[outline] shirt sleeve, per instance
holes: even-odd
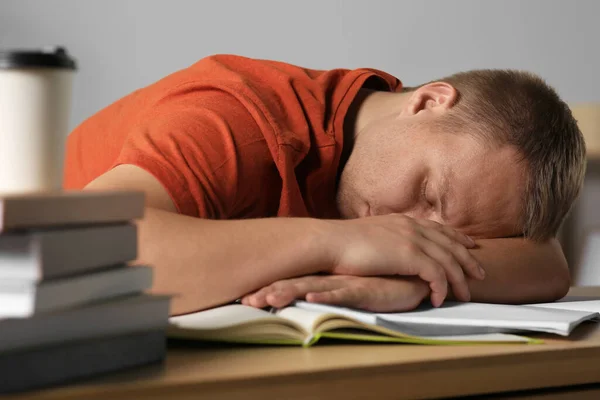
[[[231,95],[221,92],[196,92],[188,90],[183,93],[163,99],[140,119],[133,130],[128,133],[122,149],[114,165],[127,164],[135,165],[149,172],[164,186],[179,213],[196,217],[215,219],[233,218],[237,209],[245,209],[253,207],[251,203],[259,201],[258,196],[249,195],[252,191],[253,182],[263,180],[263,172],[272,170],[273,160],[265,140],[250,112]]]

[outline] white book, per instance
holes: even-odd
[[[26,318],[38,313],[49,312],[99,301],[106,300],[121,296],[141,293],[152,286],[153,271],[149,266],[121,266],[87,274],[41,282],[29,281],[0,280],[0,319],[7,318]]]
[[[191,340],[251,343],[282,345],[280,344],[310,346],[322,339],[387,343],[403,343],[441,345],[480,343],[492,344],[497,343],[539,343],[539,341],[521,336],[503,333],[455,335],[450,336],[438,335],[434,336],[420,335],[414,332],[394,329],[378,324],[376,316],[372,315],[362,318],[337,312],[339,310],[325,311],[308,310],[292,306],[270,312],[239,304],[231,304],[199,312],[171,317],[169,321],[168,335],[172,338]]]
[[[327,305],[298,301],[294,305],[301,309],[345,315],[361,321],[374,321],[379,325],[392,329],[411,332],[416,334],[436,336],[443,335],[456,335],[492,333],[527,332],[542,332],[568,336],[576,326],[587,320],[592,320],[598,316],[598,312],[538,308],[524,305],[502,305],[498,304],[446,302],[439,308],[423,305],[412,311],[397,313],[374,313]]]
[[[548,303],[543,303],[529,304],[529,306],[547,309],[556,309],[578,311],[589,312],[593,312],[600,313],[600,300],[585,300],[583,301],[560,301]]]
[[[78,340],[82,340],[140,332],[165,329],[168,321],[170,297],[164,296],[139,295],[119,298],[109,301],[47,313],[37,314],[29,318],[7,319],[0,320],[0,353],[44,346]]]
[[[134,224],[122,223],[124,224],[104,225],[18,232],[13,232],[0,235],[0,280],[28,280],[39,281],[89,272],[96,269],[127,262],[133,260],[137,257],[137,230]]]

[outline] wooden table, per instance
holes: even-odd
[[[600,399],[600,324],[589,323],[577,329],[569,339],[541,335],[548,343],[541,345],[514,345],[436,346],[360,344],[324,345],[309,348],[237,347],[201,345],[194,347],[170,347],[166,363],[62,388],[41,391],[13,397],[20,399],[177,399],[314,399],[319,398],[338,399],[418,399],[505,393],[493,398]],[[572,290],[571,295],[600,296],[600,288]]]

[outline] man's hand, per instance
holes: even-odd
[[[465,274],[475,279],[482,280],[485,276],[483,269],[467,249],[475,247],[472,239],[448,227],[432,221],[415,219],[399,214],[391,214],[344,221],[331,221],[336,226],[330,239],[335,253],[332,270],[326,271],[332,274],[362,276],[384,276],[388,275],[417,276],[429,284],[431,291],[431,301],[434,306],[440,306],[448,294],[448,282],[451,286],[457,300],[470,301],[470,294]]]
[[[282,280],[274,283],[242,298],[242,304],[260,308],[270,306],[280,308],[285,306],[297,299],[304,299],[310,302],[321,303],[356,308],[376,312],[396,312],[412,310],[416,307],[428,296],[430,291],[428,285],[417,278],[402,278],[360,277],[336,275],[332,276],[318,275]]]

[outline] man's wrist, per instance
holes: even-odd
[[[307,274],[326,273],[331,273],[336,264],[336,260],[339,259],[339,233],[337,232],[336,225],[331,221],[311,218],[304,221],[309,224],[308,235],[308,258],[312,259],[311,265],[311,269]]]

